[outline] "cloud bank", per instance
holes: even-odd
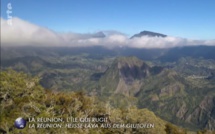
[[[143,36],[139,38],[134,38],[130,39],[127,35],[116,31],[106,31],[95,33],[88,33],[84,34],[76,33],[61,33],[53,31],[47,28],[41,27],[18,18],[13,18],[12,22],[13,22],[12,26],[8,25],[7,20],[1,19],[1,45],[4,46],[69,46],[73,47],[96,46],[102,46],[110,48],[117,47],[121,47],[144,48],[167,48],[179,46],[207,45],[215,46],[215,40],[193,40],[184,38],[174,37],[168,36],[164,38],[160,37],[153,37]]]

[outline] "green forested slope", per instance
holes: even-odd
[[[91,134],[104,134],[113,134],[117,133],[122,134],[126,133],[131,134],[129,133],[145,134],[143,133],[152,134],[158,134],[156,133],[165,134],[167,130],[168,132],[173,131],[177,133],[184,133],[184,130],[170,124],[167,125],[167,122],[162,120],[154,115],[154,113],[146,109],[138,109],[134,106],[129,107],[125,109],[114,108],[108,103],[103,102],[99,102],[95,97],[90,97],[86,96],[83,92],[56,92],[48,90],[43,89],[38,83],[39,79],[30,77],[22,73],[18,73],[12,70],[2,71],[0,75],[1,80],[0,82],[1,86],[0,95],[0,133],[10,133],[15,134],[19,133],[26,134],[42,133],[55,134],[64,133]],[[28,128],[27,124],[27,127],[21,130],[14,128],[14,120],[19,117],[23,117],[27,120],[32,117],[36,118],[39,117],[59,117],[66,118],[71,116],[76,117],[96,117],[99,115],[108,115],[109,122],[110,124],[117,123],[153,123],[156,127],[149,129],[145,129],[115,128],[87,128],[83,129],[73,128],[60,128],[56,129],[52,128],[41,129],[35,128]]]

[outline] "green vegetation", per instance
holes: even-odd
[[[0,121],[0,131],[7,133],[42,133],[81,133],[79,134],[88,133],[94,134],[97,133],[104,134],[111,133],[149,133],[153,134],[158,132],[165,134],[165,126],[166,122],[155,116],[153,113],[146,109],[137,109],[136,107],[132,106],[125,109],[114,108],[108,103],[103,102],[99,102],[95,97],[90,97],[86,96],[83,92],[60,92],[45,90],[39,85],[37,78],[33,78],[26,75],[22,73],[18,73],[12,70],[7,70],[0,73],[1,80],[0,105],[1,112]],[[104,115],[108,113],[109,117],[110,123],[151,123],[155,124],[155,127],[151,129],[141,129],[119,128],[116,129],[112,128],[105,129],[101,128],[85,129],[71,128],[73,129],[63,128],[56,129],[52,128],[41,129],[35,128],[28,128],[28,125],[25,129],[19,130],[13,126],[15,118],[22,117],[26,119],[33,117],[35,118],[40,117],[59,117],[66,118],[71,116],[74,117],[94,117],[97,115]]]

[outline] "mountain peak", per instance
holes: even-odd
[[[115,61],[118,65],[119,68],[121,68],[121,66],[126,66],[124,65],[133,66],[141,66],[145,63],[143,61],[134,56],[129,56],[131,57],[118,57]]]
[[[99,31],[101,32],[98,32],[94,34],[93,35],[94,38],[103,38],[107,36],[103,33],[105,32]]]
[[[159,33],[148,31],[141,31],[141,32],[132,36],[131,39],[137,37],[147,36],[150,37],[164,37],[168,36],[160,33]]]
[[[139,59],[133,56],[131,57],[119,57],[115,60],[111,66],[107,71],[106,73],[113,75],[115,75],[119,74],[119,77],[124,79],[126,81],[130,80],[139,79],[139,80],[149,75],[150,73],[150,68],[146,63]],[[116,73],[111,73],[114,72]],[[111,78],[113,77],[112,75]]]

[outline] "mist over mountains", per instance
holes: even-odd
[[[1,34],[1,42],[2,46],[59,46],[82,47],[97,46],[101,46],[109,48],[121,47],[138,48],[167,48],[187,46],[204,45],[211,46],[215,46],[215,40],[195,40],[178,37],[168,36],[164,34],[153,32],[147,31],[143,31],[138,34],[136,34],[130,38],[125,34],[115,31],[101,31],[93,33],[85,33],[83,34],[70,32],[66,33],[62,33],[51,30],[31,23],[26,21],[19,18],[13,17],[13,25],[10,27],[5,19],[1,18]]]
[[[184,56],[210,58],[214,60],[215,40],[192,40],[184,38],[174,37],[160,33],[148,31],[143,31],[132,36],[128,37],[127,35],[117,31],[100,31],[93,33],[61,33],[42,27],[36,25],[18,18],[13,18],[13,25],[11,26],[8,25],[6,20],[1,18],[1,38],[2,54],[3,52],[2,59],[12,56],[16,57],[22,50],[21,49],[32,51],[32,53],[24,51],[22,55],[31,56],[38,55],[37,52],[50,51],[59,54],[67,55],[71,55],[82,53],[89,53],[91,57],[101,57],[105,55],[116,56],[135,56],[141,59],[145,60],[149,60],[172,61],[177,60]],[[12,52],[8,55],[8,51],[11,51],[15,49],[16,53]],[[16,47],[22,47],[17,49]],[[51,53],[47,53],[48,55]]]

